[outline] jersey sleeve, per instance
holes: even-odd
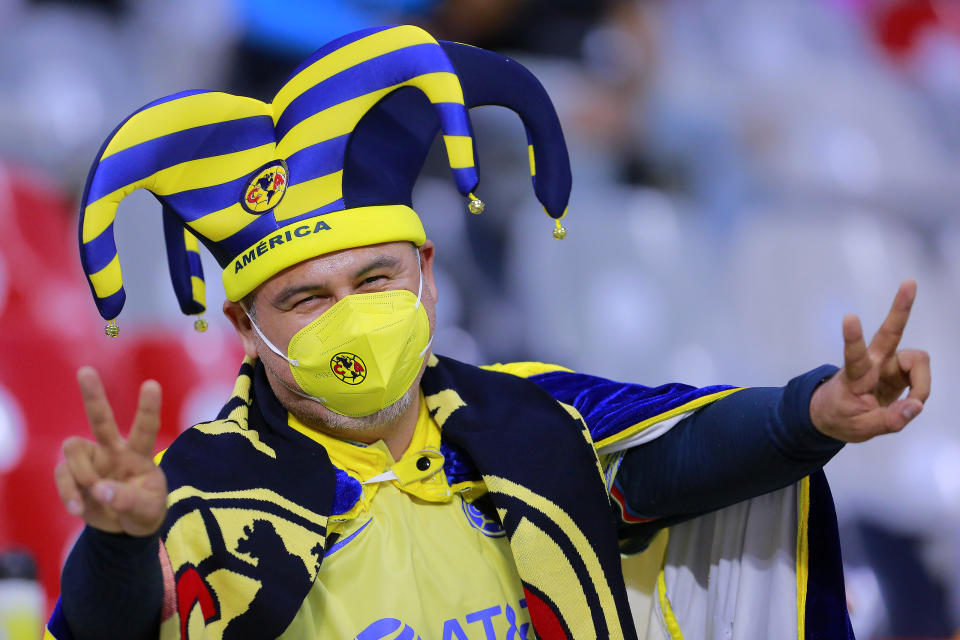
[[[533,362],[521,362],[493,365],[484,368],[520,376],[529,379],[560,402],[570,405],[577,409],[587,425],[598,452],[602,455],[616,452],[652,440],[665,432],[685,416],[696,410],[742,389],[728,385],[714,385],[700,388],[681,383],[670,383],[654,387],[633,383],[619,382],[596,376],[576,372],[557,365]]]

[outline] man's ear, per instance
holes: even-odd
[[[245,353],[248,357],[254,358],[258,357],[257,347],[253,337],[254,331],[249,318],[240,304],[229,300],[225,300],[222,307],[224,315],[230,320],[241,340],[244,347]]]
[[[420,265],[424,283],[431,295],[434,302],[438,300],[438,293],[435,282],[432,268],[435,255],[435,247],[431,240],[427,239],[423,245],[418,248],[420,256]]]

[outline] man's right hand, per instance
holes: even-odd
[[[153,463],[152,454],[160,424],[161,390],[159,383],[150,379],[141,385],[137,411],[127,441],[121,437],[99,376],[92,367],[83,367],[76,374],[94,441],[76,437],[68,438],[63,445],[64,460],[56,467],[55,478],[60,496],[69,514],[81,517],[88,525],[106,532],[143,536],[151,535],[159,529],[166,515],[167,485],[164,473]]]

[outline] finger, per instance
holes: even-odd
[[[887,432],[897,432],[901,430],[923,410],[923,403],[917,400],[908,398],[904,398],[893,403],[890,406],[883,409]]]
[[[130,446],[133,451],[148,457],[152,456],[157,436],[160,426],[161,388],[158,382],[154,380],[147,380],[141,386],[137,410],[128,440]]]
[[[155,532],[162,522],[165,509],[163,500],[144,500],[144,493],[136,487],[127,483],[116,482],[107,480],[100,483],[93,488],[93,495],[114,514],[120,521],[126,533],[137,536],[149,535]]]
[[[856,420],[856,428],[851,431],[848,437],[843,439],[849,442],[863,442],[877,436],[901,431],[922,409],[922,402],[906,398],[897,401],[886,407],[879,407],[858,416]]]
[[[907,398],[917,400],[922,404],[928,399],[931,387],[931,373],[929,355],[925,350],[904,350],[897,353],[897,358],[901,371],[905,372],[909,380],[910,389]]]
[[[119,487],[124,486],[120,483],[108,480],[101,480],[92,487],[90,493],[97,501],[106,506],[112,506]]]
[[[83,502],[81,493],[74,480],[66,461],[63,461],[56,466],[54,475],[57,488],[60,497],[68,513],[75,516],[81,516],[83,512]]]
[[[855,314],[847,314],[842,321],[842,330],[844,342],[844,371],[847,378],[852,381],[860,380],[870,371],[872,364],[863,335],[860,319]]]
[[[72,437],[65,440],[62,449],[66,465],[75,483],[81,487],[88,488],[94,485],[101,477],[95,468],[93,459],[94,455],[93,448],[97,446],[90,441],[77,437]]]
[[[102,503],[109,506],[112,510],[118,514],[129,514],[139,507],[138,494],[136,490],[130,484],[105,480],[97,485],[93,490],[94,496]]]
[[[917,290],[917,282],[911,279],[901,283],[887,316],[870,343],[870,350],[884,357],[890,356],[894,354],[901,339],[908,320]]]
[[[91,430],[97,441],[105,446],[114,447],[122,443],[111,408],[101,381],[96,371],[91,367],[81,367],[77,373],[77,378]]]

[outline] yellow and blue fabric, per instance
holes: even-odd
[[[425,242],[424,230],[411,204],[412,189],[433,139],[440,130],[457,187],[464,196],[473,193],[478,183],[475,146],[467,109],[495,103],[517,111],[526,127],[535,191],[550,217],[563,217],[571,185],[568,159],[557,115],[543,87],[525,68],[508,58],[466,45],[438,41],[413,25],[365,29],[330,42],[302,63],[283,84],[271,103],[214,91],[185,91],[151,102],[124,120],[105,141],[93,164],[82,197],[79,235],[81,259],[101,316],[111,321],[120,313],[126,297],[113,229],[118,203],[136,189],[148,189],[162,204],[166,242],[174,288],[182,310],[195,314],[204,308],[203,275],[196,253],[198,239],[218,260],[228,298],[238,300],[275,273],[302,260],[331,251],[389,241]]]
[[[801,640],[809,638],[841,638],[848,640],[855,639],[847,608],[844,589],[836,587],[844,584],[843,566],[837,517],[831,492],[825,474],[821,470],[802,482],[800,524],[803,533],[798,542],[797,554],[798,570],[798,627]]]
[[[163,206],[162,213],[164,237],[167,252],[169,272],[176,296],[182,312],[187,315],[199,315],[206,310],[205,282],[197,237],[183,227],[178,218],[168,207]]]

